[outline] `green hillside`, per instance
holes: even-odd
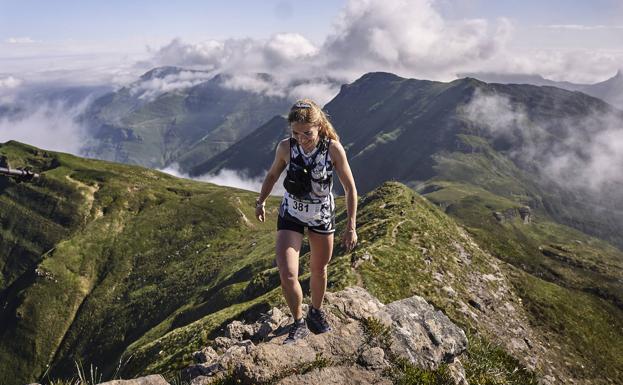
[[[0,154],[7,157],[13,167],[30,165],[44,173],[40,181],[17,184],[3,177],[0,199],[3,225],[2,248],[2,298],[0,360],[0,382],[22,384],[36,380],[52,363],[51,375],[67,375],[74,372],[74,358],[93,363],[108,373],[117,365],[117,359],[126,348],[173,314],[181,313],[169,327],[173,328],[229,304],[209,301],[214,288],[237,283],[272,265],[273,224],[252,222],[254,194],[180,179],[146,169],[43,151],[13,142],[0,146]],[[209,306],[195,309],[193,314],[181,311],[193,301],[207,302]],[[249,295],[251,300],[263,293],[259,290]]]
[[[252,178],[262,176],[273,161],[276,145],[279,141],[289,136],[290,132],[287,119],[281,116],[275,116],[275,117],[217,155],[212,157],[208,160],[197,165],[190,170],[190,176],[198,176],[208,173],[215,174],[224,169],[243,171],[247,175]]]
[[[0,178],[3,229],[1,262],[3,274],[0,352],[0,383],[13,384],[74,376],[76,360],[99,367],[108,378],[122,361],[121,375],[127,377],[160,372],[172,379],[191,360],[190,353],[213,341],[227,320],[249,319],[282,301],[274,259],[274,223],[278,199],[268,201],[268,220],[263,225],[252,218],[254,193],[176,178],[151,170],[44,151],[14,142],[0,145],[0,153],[13,167],[30,166],[44,174],[39,181],[18,184],[6,178]],[[431,202],[400,183],[387,183],[361,197],[359,216],[360,245],[353,253],[345,253],[338,245],[330,265],[330,291],[358,284],[386,302],[417,294],[423,296],[469,332],[470,346],[464,364],[470,383],[530,383],[537,376],[550,375],[564,380],[572,378],[581,383],[615,383],[623,380],[623,316],[619,301],[622,253],[608,244],[538,217],[525,224],[519,217],[508,214],[501,223],[490,213],[515,207],[514,203],[473,187],[439,183],[425,191],[429,200],[442,205],[465,224],[463,228]],[[304,246],[302,260],[304,287],[307,279],[308,246]],[[338,230],[343,226],[345,214],[342,200],[338,202]]]

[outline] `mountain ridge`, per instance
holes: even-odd
[[[564,81],[555,81],[547,79],[538,74],[508,73],[491,73],[487,72],[475,73],[466,73],[458,74],[459,77],[470,76],[491,83],[518,84],[530,84],[538,86],[550,86],[575,91],[579,91],[605,101],[617,108],[623,110],[623,74],[621,69],[618,69],[616,73],[612,77],[596,83],[588,84],[575,83]]]
[[[110,375],[121,360],[125,363],[123,377],[158,372],[171,377],[191,361],[192,352],[212,342],[232,319],[250,319],[282,302],[277,270],[273,265],[274,222],[279,199],[269,198],[267,223],[252,222],[254,193],[175,178],[155,171],[55,153],[12,142],[0,145],[0,153],[17,166],[30,166],[43,175],[43,180],[27,186],[2,179],[0,202],[9,205],[23,193],[39,190],[42,197],[59,190],[75,193],[77,205],[70,209],[79,223],[77,235],[58,241],[55,248],[21,274],[32,274],[34,282],[24,282],[20,290],[3,291],[3,331],[0,373],[4,383],[21,383],[43,374],[46,363],[51,364],[50,378],[72,376],[75,358],[94,364]],[[471,224],[460,225],[433,204],[402,184],[389,181],[361,198],[358,222],[361,243],[351,254],[337,246],[329,268],[329,291],[361,284],[385,303],[418,293],[469,332],[474,345],[466,369],[467,376],[491,376],[478,368],[487,361],[501,378],[511,379],[515,361],[544,376],[576,380],[581,383],[599,383],[604,374],[613,381],[623,376],[619,327],[622,311],[589,293],[544,280],[505,261],[496,245],[490,246]],[[589,251],[609,258],[613,275],[622,270],[620,251],[605,248],[594,239],[574,233],[560,238],[559,249],[549,248],[553,256],[602,269],[601,260],[590,258]],[[511,216],[504,224],[491,219],[490,235],[534,227],[553,226],[536,218],[532,224]],[[34,354],[25,350],[16,356],[15,350],[30,346],[29,340],[55,354],[53,360],[45,351],[24,362],[16,359]],[[12,215],[12,235],[28,234],[30,223]],[[302,284],[307,289],[309,246],[302,245]],[[337,224],[340,229],[346,219],[343,199],[338,199]],[[513,242],[507,244],[506,254],[522,252]],[[581,248],[572,250],[574,236],[583,243]],[[579,316],[589,310],[588,320]],[[436,189],[437,195],[449,189]],[[55,328],[63,322],[64,331]]]

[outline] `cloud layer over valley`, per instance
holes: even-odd
[[[607,112],[594,110],[587,115],[535,120],[531,118],[521,105],[512,103],[508,97],[477,92],[472,99],[462,110],[462,117],[480,127],[486,128],[494,138],[509,140],[515,144],[510,155],[525,164],[533,165],[535,170],[543,177],[576,191],[581,190],[596,194],[623,186],[623,114],[615,110]]]

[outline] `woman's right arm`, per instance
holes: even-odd
[[[262,222],[265,220],[265,208],[264,210],[265,201],[269,195],[278,179],[288,163],[289,157],[289,139],[285,139],[278,143],[275,155],[275,158],[265,178],[260,191],[260,194],[256,201],[256,208],[255,213],[258,220]]]

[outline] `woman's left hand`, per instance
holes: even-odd
[[[350,229],[352,230],[347,230],[343,233],[342,234],[341,239],[341,243],[344,248],[349,252],[353,250],[355,247],[357,243],[358,237],[355,229]]]

